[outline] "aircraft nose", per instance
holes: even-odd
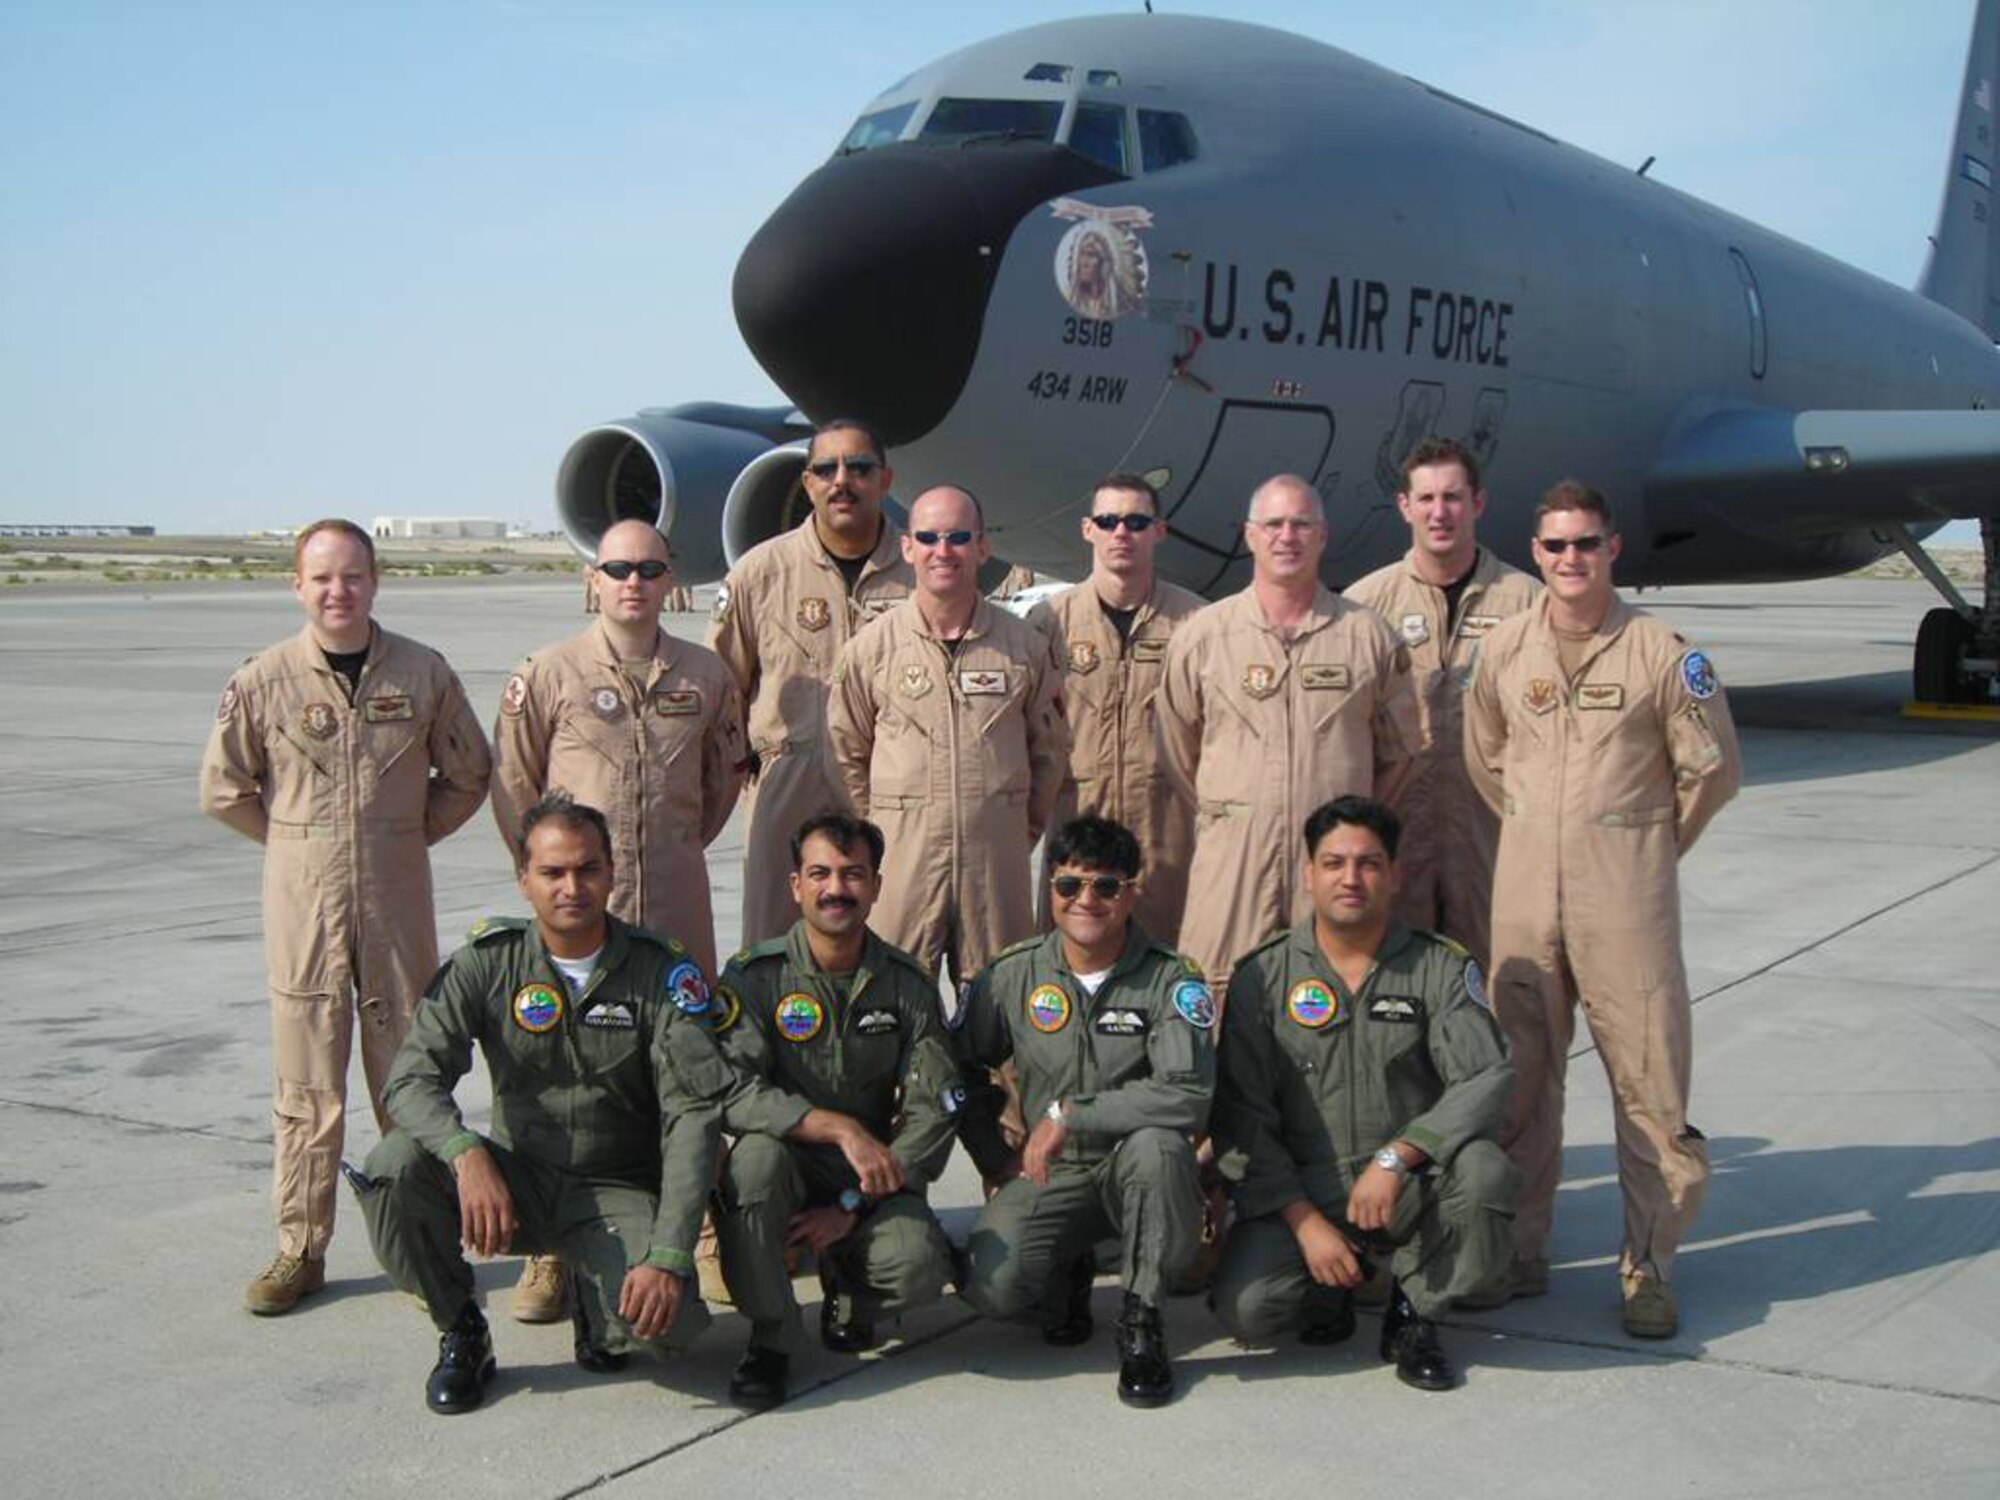
[[[1011,231],[1031,209],[1054,197],[1119,179],[1116,174],[1063,146],[1017,142],[957,144],[904,143],[837,157],[806,178],[752,238],[735,269],[733,299],[738,325],[753,355],[784,392],[815,421],[850,415],[876,424],[890,445],[911,441],[933,428],[955,404],[976,357],[993,281]]]

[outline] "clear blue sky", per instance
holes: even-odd
[[[830,151],[862,104],[903,73],[971,40],[1079,10],[1033,0],[994,4],[692,4],[594,0],[8,0],[0,6],[0,520],[120,520],[185,532],[287,525],[325,512],[495,515],[550,527],[555,464],[578,430],[645,405],[692,399],[779,400],[737,339],[728,299],[739,248],[776,203]],[[1904,285],[1914,280],[1934,218],[1973,0],[1681,0],[1669,5],[1622,0],[1275,0],[1187,7],[1298,30],[1482,103],[1623,163],[1658,154],[1655,176]]]

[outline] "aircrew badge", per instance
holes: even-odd
[[[1242,689],[1252,697],[1260,700],[1270,697],[1277,689],[1277,670],[1268,664],[1258,663],[1245,667],[1241,680]]]
[[[1559,700],[1559,693],[1556,683],[1550,679],[1537,677],[1529,681],[1524,696],[1527,707],[1536,714],[1546,714],[1556,706]]]
[[[1201,1030],[1211,1030],[1216,1018],[1210,986],[1199,980],[1184,980],[1177,984],[1173,992],[1173,1004],[1176,1011],[1187,1023]]]
[[[609,687],[603,687],[596,690],[591,696],[591,707],[601,717],[608,720],[617,717],[622,705],[618,691]]]
[[[817,632],[827,628],[831,620],[831,610],[825,597],[815,595],[801,599],[796,614],[797,623],[805,630]]]
[[[512,1001],[513,1019],[520,1028],[532,1034],[544,1034],[554,1029],[560,1021],[563,1008],[562,998],[554,987],[543,983],[531,983],[518,990]]]
[[[1056,984],[1044,984],[1035,988],[1026,1003],[1029,1023],[1039,1032],[1050,1033],[1058,1031],[1067,1023],[1071,1013],[1071,1003],[1067,994]]]
[[[810,1040],[821,1031],[825,1018],[825,1011],[820,1001],[812,995],[802,992],[794,992],[787,995],[779,1002],[774,1014],[774,1022],[781,1036],[794,1043],[802,1043]]]
[[[913,663],[903,666],[897,688],[902,694],[913,699],[925,697],[932,689],[933,685],[929,674],[923,666]]]
[[[339,727],[337,717],[331,705],[321,702],[314,702],[304,709],[302,722],[304,730],[314,738],[324,740],[334,735]]]
[[[1068,643],[1068,663],[1071,671],[1080,675],[1087,675],[1096,669],[1100,662],[1100,655],[1096,643],[1088,640],[1073,640]]]
[[[1295,985],[1289,993],[1286,1004],[1287,1013],[1294,1022],[1309,1029],[1319,1029],[1340,1018],[1340,1002],[1336,993],[1325,983],[1317,979],[1306,979]]]
[[[654,693],[652,701],[655,712],[662,716],[695,716],[701,712],[701,695],[699,689],[660,689]]]
[[[698,965],[693,960],[684,960],[674,965],[667,974],[666,989],[668,997],[682,1014],[692,1017],[700,1017],[708,1014],[712,1006],[712,997],[705,979]]]
[[[1706,700],[1713,697],[1719,689],[1719,680],[1711,662],[1701,650],[1692,650],[1683,657],[1680,666],[1683,682],[1690,696],[1697,700]]]

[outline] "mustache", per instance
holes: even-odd
[[[855,908],[858,904],[854,899],[845,897],[827,896],[819,899],[816,906],[821,910],[850,910]]]

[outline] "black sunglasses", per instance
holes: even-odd
[[[920,530],[911,532],[910,536],[918,544],[927,547],[934,547],[943,542],[947,542],[956,547],[968,547],[979,533],[972,530],[958,529],[948,531]]]
[[[806,471],[816,478],[825,481],[833,480],[844,465],[850,475],[864,479],[883,468],[882,461],[874,457],[861,456],[817,461],[807,465]]]
[[[636,571],[639,577],[647,581],[656,581],[668,573],[668,564],[655,558],[642,561],[614,560],[598,564],[599,571],[616,581],[625,581]]]
[[[1136,883],[1136,879],[1104,875],[1086,877],[1070,874],[1052,876],[1051,885],[1056,895],[1065,900],[1075,900],[1087,885],[1100,900],[1108,901],[1115,900],[1127,887]]]
[[[1537,544],[1552,555],[1560,556],[1572,547],[1582,554],[1594,553],[1604,546],[1606,538],[1603,534],[1589,534],[1569,539],[1559,538],[1536,538]]]
[[[1128,532],[1141,533],[1149,529],[1155,524],[1157,517],[1143,513],[1128,513],[1122,514],[1102,513],[1093,515],[1088,518],[1092,525],[1102,532],[1114,532],[1122,525]]]

